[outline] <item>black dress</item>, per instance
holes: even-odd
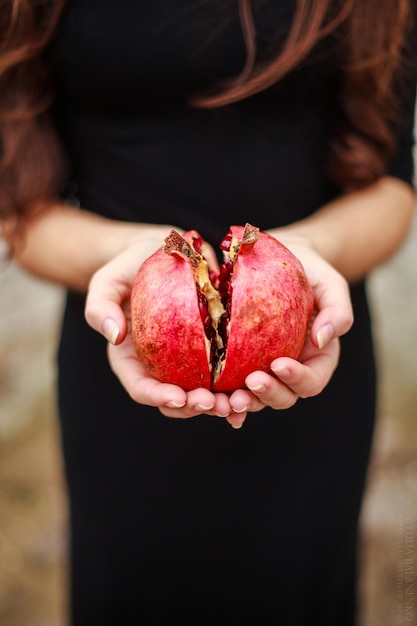
[[[87,326],[83,316],[84,298],[69,292],[59,353],[59,408],[70,499],[72,616],[74,625],[238,623],[243,617],[257,624],[352,626],[355,612],[355,571],[357,527],[373,430],[375,407],[375,371],[368,310],[363,283],[352,287],[355,316],[354,328],[342,341],[342,360],[331,382],[320,396],[299,402],[289,411],[266,410],[249,416],[241,431],[234,431],[223,419],[203,416],[184,421],[165,418],[156,410],[133,403],[108,367],[105,340]],[[331,42],[326,42],[296,71],[265,93],[217,110],[200,110],[189,106],[189,97],[223,77],[236,74],[244,63],[245,51],[235,2],[96,0],[70,0],[54,45],[54,67],[57,86],[57,120],[72,166],[72,175],[82,207],[115,219],[170,224],[196,229],[216,247],[230,224],[250,222],[265,229],[302,219],[338,193],[324,172],[327,140],[337,114],[337,96],[340,77]],[[256,14],[260,58],[275,51],[290,20],[294,2],[273,1],[258,3]],[[392,175],[411,181],[411,115],[414,92],[411,84],[404,107],[407,117]]]

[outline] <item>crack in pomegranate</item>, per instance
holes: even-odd
[[[246,224],[241,239],[233,235],[231,231],[226,234],[220,244],[224,260],[217,275],[209,270],[208,264],[202,252],[203,240],[199,235],[192,238],[192,243],[188,242],[176,231],[172,230],[166,239],[164,249],[166,253],[171,254],[179,253],[187,257],[192,266],[196,283],[198,303],[201,318],[207,340],[207,355],[213,383],[220,375],[225,361],[228,337],[228,331],[231,314],[233,285],[232,280],[234,265],[242,245],[253,246],[259,237],[259,228]]]
[[[208,263],[202,253],[203,241],[201,237],[192,237],[192,243],[186,241],[177,231],[172,230],[166,239],[164,250],[169,254],[179,253],[185,256],[190,261],[194,274],[197,292],[199,310],[207,342],[206,349],[212,380],[215,381],[219,375],[224,361],[227,337],[227,323],[224,319],[228,309],[224,306],[225,297],[221,297],[213,282],[219,281],[217,275],[209,270]]]

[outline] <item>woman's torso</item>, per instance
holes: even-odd
[[[236,3],[178,1],[173,5],[162,0],[152,2],[71,0],[54,47],[57,88],[57,117],[72,167],[72,178],[77,187],[80,202],[85,208],[119,219],[175,224],[185,228],[196,228],[215,245],[231,223],[252,222],[264,229],[304,217],[336,193],[325,172],[326,148],[336,109],[338,75],[330,51],[321,50],[318,63],[314,56],[277,86],[240,103],[212,110],[194,108],[188,103],[191,96],[213,86],[218,79],[238,74],[245,61],[245,49]],[[269,1],[259,4],[256,14],[259,58],[266,58],[282,39],[276,35],[287,30],[294,2]]]

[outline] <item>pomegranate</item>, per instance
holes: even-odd
[[[257,370],[270,371],[270,361],[280,356],[298,358],[304,344],[308,325],[313,309],[314,297],[300,261],[284,246],[271,236],[250,225],[232,226],[220,245],[224,259],[218,274],[212,271],[202,253],[204,241],[197,231],[189,231],[182,236],[173,229],[162,247],[146,260],[140,268],[132,288],[131,305],[133,340],[138,356],[155,378],[178,385],[187,390],[203,387],[218,391],[230,392],[245,387],[245,378],[251,372]]]

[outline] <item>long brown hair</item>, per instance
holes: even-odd
[[[63,156],[48,113],[52,98],[52,91],[47,72],[40,55],[50,40],[63,10],[64,2],[49,0],[0,0],[0,202],[0,219],[14,217],[18,227],[21,217],[32,213],[57,198],[63,177]]]
[[[340,97],[340,112],[338,125],[330,142],[327,170],[330,177],[341,190],[350,190],[372,184],[385,173],[388,161],[393,156],[396,147],[391,125],[395,120],[396,104],[394,93],[394,79],[395,71],[402,61],[402,54],[407,33],[412,17],[408,0],[298,0],[293,23],[279,56],[261,65],[256,64],[256,36],[250,0],[239,0],[240,16],[247,49],[246,64],[238,76],[223,84],[221,89],[212,95],[195,99],[196,105],[211,107],[225,105],[255,94],[273,85],[307,57],[314,46],[331,33],[336,33],[343,80]]]
[[[237,0],[247,51],[246,63],[239,75],[219,87],[215,94],[195,96],[193,104],[200,107],[216,107],[232,103],[262,91],[277,82],[305,58],[316,44],[331,33],[336,34],[344,76],[340,105],[340,126],[329,147],[331,154],[329,173],[338,186],[344,190],[370,184],[383,175],[396,146],[389,126],[394,112],[393,75],[400,62],[406,29],[410,19],[409,0],[297,0],[294,20],[283,47],[277,57],[262,65],[256,64],[256,37],[251,0]],[[0,0],[0,139],[1,151],[0,174],[0,218],[14,216],[19,219],[56,198],[64,171],[60,148],[48,115],[52,92],[41,54],[52,36],[63,11],[65,0]]]

